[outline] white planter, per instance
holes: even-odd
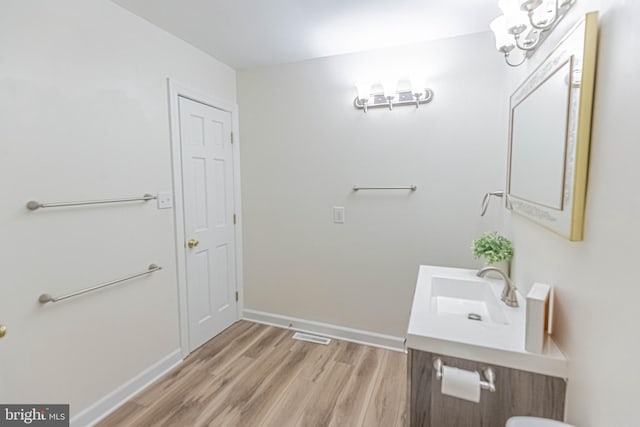
[[[501,261],[494,264],[487,264],[485,261],[485,267],[490,266],[495,267],[501,270],[508,276],[510,276],[510,264],[509,260],[504,260],[506,261]],[[498,273],[491,271],[486,274],[485,277],[496,279],[500,279],[501,277]]]

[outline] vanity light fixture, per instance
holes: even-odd
[[[386,81],[382,84],[378,85],[373,85],[368,82],[357,82],[356,86],[358,93],[353,103],[356,109],[361,109],[366,113],[368,108],[387,107],[392,110],[394,106],[413,105],[418,108],[420,104],[430,103],[433,98],[433,91],[419,84],[412,82],[409,88],[398,89],[398,85],[393,81]],[[374,88],[377,88],[374,93]]]
[[[504,55],[506,63],[510,66],[515,67],[522,65],[528,57],[530,57],[540,44],[564,17],[576,0],[499,0],[498,4],[504,15],[497,18],[490,24],[490,28],[494,34],[496,43],[496,49]],[[519,61],[513,62],[509,60],[516,51],[522,56]]]

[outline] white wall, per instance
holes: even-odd
[[[605,1],[601,0],[581,0],[553,35],[527,65],[510,73],[511,90],[515,88],[534,68],[556,42],[586,11],[601,10],[599,50],[589,174],[584,242],[572,243],[514,214],[508,216],[507,228],[514,241],[516,251],[512,271],[516,283],[526,291],[535,281],[555,284],[557,293],[556,341],[570,359],[570,374],[567,421],[582,427],[630,427],[639,425],[638,386],[640,379],[637,306],[640,296],[637,275],[638,242],[640,238],[640,200],[638,196],[640,145],[638,141],[640,126],[637,103],[640,98],[640,64],[637,53],[640,49],[640,3],[634,0]]]
[[[395,336],[404,336],[419,264],[477,266],[468,249],[473,238],[501,223],[501,210],[495,204],[484,219],[478,215],[483,192],[503,188],[506,157],[506,113],[504,82],[506,71],[501,58],[494,54],[491,36],[485,33],[393,49],[331,57],[238,72],[238,95],[240,110],[245,265],[245,308]],[[363,76],[382,77],[387,73],[424,71],[435,93],[433,103],[419,107],[372,110],[365,114],[351,105],[355,95],[354,82]],[[418,185],[418,191],[351,192],[352,185]],[[346,207],[346,225],[332,224],[332,206]]]
[[[100,0],[68,0],[52,2],[29,0],[3,0],[0,4],[0,174],[3,201],[0,213],[0,296],[0,322],[8,325],[8,335],[0,341],[0,400],[4,403],[70,403],[72,414],[76,414],[179,348],[173,210],[157,210],[154,203],[27,212],[24,205],[28,200],[59,201],[131,196],[171,189],[171,170],[167,76],[235,103],[235,71],[111,2]],[[42,308],[36,301],[41,292],[60,294],[142,270],[153,261],[165,269],[146,278]]]

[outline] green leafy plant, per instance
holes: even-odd
[[[513,256],[514,252],[512,242],[506,238],[500,235],[496,232],[489,232],[484,234],[478,239],[474,240],[471,248],[476,259],[479,258],[484,258],[487,264],[494,264],[501,261],[510,260]]]

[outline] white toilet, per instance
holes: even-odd
[[[534,417],[520,416],[515,417],[507,419],[506,427],[574,427],[570,425],[562,422],[546,419]]]

